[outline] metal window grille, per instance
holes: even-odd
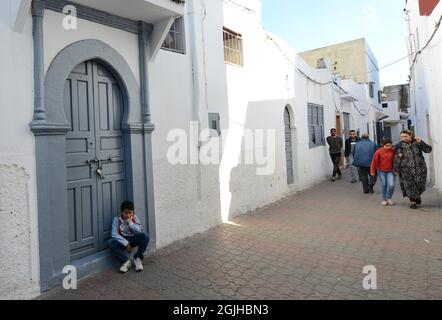
[[[374,84],[375,83],[371,82],[369,84],[369,94],[370,98],[374,98]]]
[[[184,23],[184,19],[181,17],[175,20],[172,25],[170,30],[163,43],[162,48],[166,50],[184,54],[185,52],[185,40]]]
[[[224,27],[223,30],[224,55],[224,61],[231,64],[241,66],[243,65],[243,39],[241,34],[235,32]]]
[[[209,118],[209,128],[212,132],[211,136],[221,136],[220,119],[220,114],[218,113],[210,113],[208,114]]]
[[[310,148],[314,148],[320,146],[325,146],[324,120],[324,112],[323,107],[318,105],[308,104],[308,116],[310,143]]]

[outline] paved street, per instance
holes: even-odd
[[[432,189],[423,198],[425,207],[417,211],[412,211],[405,200],[396,195],[397,206],[385,208],[380,206],[379,195],[363,195],[361,185],[351,185],[347,180],[334,183],[326,182],[253,213],[233,220],[236,225],[224,225],[172,245],[144,259],[145,271],[137,274],[133,269],[127,275],[121,275],[115,270],[108,270],[79,282],[78,291],[55,289],[43,295],[42,299],[276,299],[442,299],[442,198]],[[377,268],[377,290],[367,291],[362,288],[363,266],[372,265]]]

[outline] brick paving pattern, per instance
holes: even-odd
[[[58,287],[42,295],[39,299],[211,299],[215,300],[224,299],[234,300],[265,299],[289,300],[298,299],[350,299],[354,300],[379,299],[442,299],[442,198],[435,190],[429,190],[423,197],[424,205],[420,210],[414,211],[408,208],[408,203],[396,194],[396,207],[381,207],[379,195],[363,195],[361,185],[351,185],[346,179],[335,183],[325,182],[305,191],[247,215],[234,219],[235,225],[226,224],[171,245],[146,258],[143,273],[137,273],[132,269],[128,274],[122,275],[115,269],[108,270],[80,281],[77,290],[66,291]],[[363,266],[372,265],[377,268],[377,290],[363,290]]]

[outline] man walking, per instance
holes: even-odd
[[[353,184],[357,182],[357,178],[359,178],[358,171],[357,173],[357,168],[352,164],[354,160],[353,151],[354,153],[354,148],[357,142],[361,141],[361,140],[357,135],[356,130],[352,130],[348,133],[350,134],[350,138],[346,140],[345,145],[345,153],[346,163],[350,166],[351,176],[351,183]]]
[[[374,193],[374,186],[376,182],[377,178],[376,176],[370,176],[370,168],[374,155],[377,150],[376,144],[370,140],[368,134],[362,134],[362,140],[356,143],[353,153],[354,158],[353,165],[358,167],[363,187],[364,194]]]
[[[343,140],[341,137],[337,136],[337,130],[335,129],[331,129],[330,134],[332,135],[327,138],[327,142],[329,146],[329,151],[330,155],[333,165],[333,169],[332,182],[336,182],[336,179],[341,179],[342,175],[341,171],[339,167],[339,163],[342,155],[343,144]]]

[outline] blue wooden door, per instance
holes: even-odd
[[[67,180],[69,223],[70,257],[72,261],[97,252],[106,248],[105,242],[110,236],[112,218],[119,212],[119,206],[126,198],[126,178],[124,154],[124,142],[121,125],[124,109],[121,89],[112,74],[102,65],[95,61],[88,61],[81,64],[74,69],[67,80],[64,93],[64,106],[67,117],[71,124],[71,129],[67,136],[66,144],[67,162]],[[102,174],[97,173],[97,169],[101,169]]]

